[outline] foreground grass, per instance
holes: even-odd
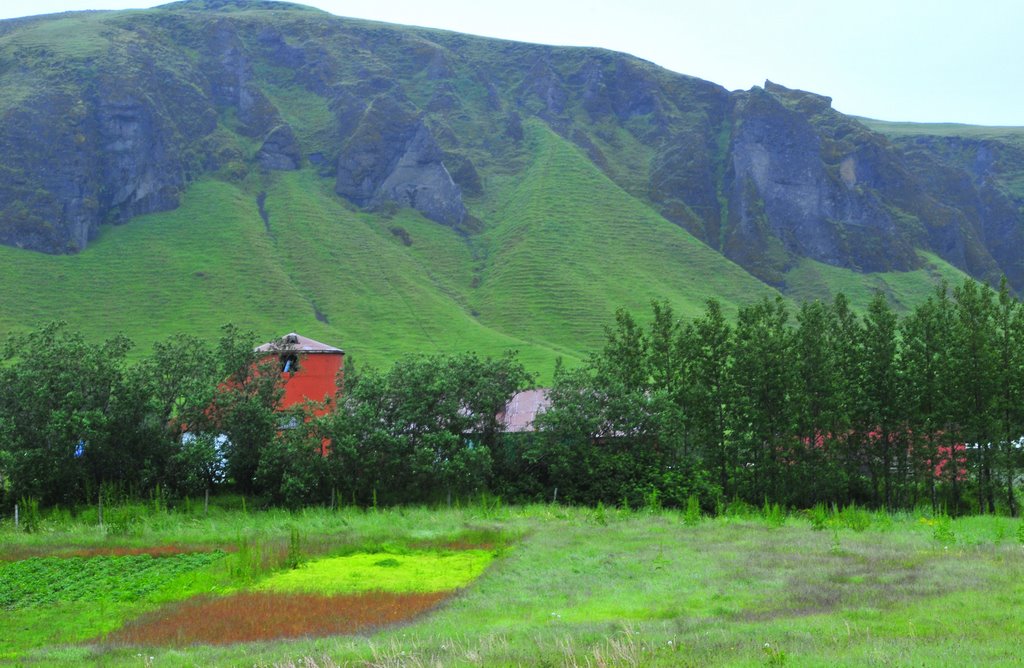
[[[62,645],[59,638],[19,653],[25,663],[139,665],[151,660],[154,665],[434,665],[943,665],[1016,664],[1020,654],[1019,630],[1024,622],[1024,561],[1019,520],[994,517],[949,519],[909,515],[864,515],[852,523],[830,518],[816,530],[808,517],[723,517],[687,523],[681,514],[538,507],[534,508],[409,509],[365,512],[360,510],[213,514],[209,517],[160,514],[139,523],[133,535],[104,536],[94,527],[70,524],[61,530],[28,536],[0,527],[0,545],[40,551],[72,544],[214,544],[228,536],[262,537],[269,545],[296,528],[331,554],[419,545],[510,540],[475,584],[415,623],[367,635],[187,648],[119,647],[101,643]],[[51,609],[0,613],[6,633],[14,616],[25,630],[55,623]]]

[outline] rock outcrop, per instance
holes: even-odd
[[[808,116],[829,111],[828,99],[805,94],[790,108],[776,95],[764,89],[754,89],[738,100],[734,114],[734,123],[727,174],[730,220],[725,249],[728,256],[756,270],[755,274],[769,282],[777,282],[777,276],[794,258],[806,257],[833,265],[865,271],[908,270],[919,264],[913,247],[896,224],[893,217],[873,191],[857,187],[853,168],[834,170],[823,158],[823,138]]]
[[[335,192],[361,207],[379,208],[389,202],[416,209],[429,219],[445,224],[456,226],[462,223],[466,214],[461,192],[444,165],[441,152],[424,120],[407,106],[390,96],[380,96],[365,109],[360,121],[344,144],[338,162]]]
[[[153,110],[131,95],[100,99],[97,104],[98,138],[101,146],[102,184],[99,199],[100,208],[107,210],[113,222],[124,222],[137,215],[171,209],[178,207],[180,191],[184,185],[183,168],[175,154],[177,148],[167,143],[167,131],[154,116]]]
[[[302,163],[302,157],[298,142],[290,125],[284,124],[276,127],[270,131],[256,155],[256,160],[264,170],[271,171],[275,170],[286,171],[299,169]]]

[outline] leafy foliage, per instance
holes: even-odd
[[[528,383],[530,377],[512,354],[486,361],[470,354],[447,356],[419,356],[403,358],[385,372],[363,370],[336,411],[324,420],[324,433],[331,441],[328,458],[346,492],[345,496],[364,504],[426,501],[483,491],[489,483],[492,467],[492,450],[498,446],[500,436],[497,417],[513,394]]]
[[[969,280],[951,292],[944,285],[902,321],[881,293],[875,295],[862,318],[852,312],[842,294],[831,304],[803,303],[792,327],[784,301],[767,299],[741,308],[734,328],[725,323],[717,303],[709,302],[704,315],[689,323],[677,322],[667,304],[654,302],[648,327],[640,326],[628,312],[619,312],[604,349],[580,369],[559,372],[550,394],[552,408],[540,418],[541,433],[523,455],[546,490],[557,489],[568,500],[592,504],[621,502],[634,507],[653,493],[666,505],[685,507],[691,494],[699,495],[701,506],[713,510],[724,497],[767,508],[826,505],[910,508],[922,503],[963,513],[968,495],[979,511],[1018,513],[1017,478],[1024,456],[1020,443],[1024,422],[1018,398],[1024,387],[1022,308],[1004,284],[999,292]]]

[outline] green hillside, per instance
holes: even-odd
[[[533,159],[520,181],[500,196],[495,215],[501,222],[487,232],[489,262],[482,274],[479,303],[483,318],[507,331],[524,331],[528,336],[560,346],[595,347],[600,343],[603,327],[611,321],[615,307],[647,312],[651,299],[667,299],[681,316],[695,316],[712,296],[722,301],[729,312],[735,312],[737,306],[775,292],[628,194],[599,171],[580,151],[540,124],[530,124],[527,137]]]
[[[331,182],[308,170],[265,176],[265,226],[257,204],[258,186],[207,179],[190,187],[179,210],[145,216],[129,225],[103,228],[102,236],[84,252],[71,256],[54,256],[0,246],[5,289],[0,292],[0,330],[15,331],[63,318],[96,340],[122,331],[136,342],[142,355],[153,342],[178,331],[213,337],[229,321],[268,339],[291,330],[344,347],[360,363],[385,364],[402,353],[471,350],[490,355],[518,349],[526,365],[547,378],[558,355],[572,363],[600,345],[602,330],[620,305],[644,314],[651,299],[667,299],[684,318],[698,314],[707,298],[721,299],[728,312],[774,291],[617,187],[571,145],[538,123],[528,126],[530,165],[521,176],[495,189],[497,196],[479,204],[489,223],[485,234],[469,238],[405,209],[391,216],[356,212],[331,193]],[[815,263],[798,266],[788,275],[795,299],[829,299],[837,291],[846,292],[856,305],[866,303],[873,289],[884,289],[903,310],[925,297],[939,277],[958,282],[963,274],[932,256],[928,268],[913,272],[866,275]]]
[[[515,349],[544,382],[560,356],[572,365],[596,349],[619,306],[645,317],[650,300],[667,300],[682,317],[693,317],[714,297],[731,317],[741,305],[781,291],[791,300],[830,299],[841,290],[858,306],[882,289],[900,310],[912,309],[942,278],[958,284],[964,267],[987,280],[1002,270],[1024,283],[1024,265],[1013,255],[1020,229],[1012,193],[1024,188],[1024,141],[1020,129],[905,126],[852,120],[830,109],[826,98],[773,85],[740,93],[609,51],[539,46],[341,18],[300,6],[244,0],[192,0],[149,10],[69,14],[0,23],[0,335],[63,318],[95,340],[123,331],[145,355],[153,342],[180,331],[214,338],[229,321],[267,340],[292,330],[345,348],[359,364],[383,365],[406,352],[474,351],[488,356]],[[905,149],[912,161],[890,149],[923,128],[934,140]],[[844,205],[802,213],[786,197]],[[894,184],[856,181],[858,172],[891,176]],[[819,175],[790,193],[782,186],[806,173]],[[935,182],[961,199],[944,199],[921,185]],[[772,163],[765,174],[750,171],[755,157]],[[908,271],[860,272],[870,266]]]
[[[0,329],[16,330],[63,318],[96,340],[115,332],[127,333],[144,350],[154,341],[180,330],[213,337],[223,323],[232,322],[268,339],[291,329],[344,347],[361,363],[384,364],[402,353],[471,350],[491,355],[518,349],[528,367],[548,376],[558,355],[571,363],[599,345],[602,328],[619,305],[642,310],[651,299],[667,299],[684,314],[695,314],[709,296],[723,300],[728,310],[772,291],[735,265],[650,211],[601,175],[574,147],[539,125],[530,128],[532,164],[519,181],[502,189],[500,209],[488,223],[488,233],[470,240],[407,209],[390,216],[357,212],[333,195],[330,182],[307,170],[266,176],[265,225],[260,215],[254,186],[209,179],[192,185],[178,210],[144,216],[130,225],[106,228],[95,244],[76,256],[52,256],[0,246],[6,288],[0,295]]]
[[[134,224],[105,230],[100,240],[83,253],[73,256],[51,256],[0,247],[6,288],[0,295],[0,327],[11,331],[54,319],[65,319],[94,339],[122,331],[143,347],[180,330],[215,338],[220,326],[230,321],[268,339],[292,330],[345,347],[360,362],[383,363],[406,351],[474,350],[493,355],[504,349],[521,349],[529,366],[543,369],[553,364],[554,352],[480,325],[383,226],[379,219],[352,212],[322,192],[325,186],[311,173],[283,174],[267,193],[266,207],[271,217],[271,234],[267,233],[254,198],[236,186],[213,180],[193,185],[179,210],[147,216]],[[329,323],[316,319],[315,307]]]
[[[817,300],[828,301],[840,292],[847,296],[852,306],[860,310],[866,309],[875,292],[884,292],[895,310],[905,313],[924,301],[943,280],[952,287],[961,284],[966,278],[965,274],[933,254],[921,253],[923,264],[921,269],[904,272],[883,272],[863,274],[805,259],[789,271],[786,276],[788,288],[785,293],[796,302]]]

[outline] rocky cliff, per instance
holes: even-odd
[[[487,229],[487,212],[476,205],[486,197],[489,179],[514,179],[525,162],[523,123],[535,118],[571,142],[617,185],[769,284],[784,286],[786,271],[803,257],[862,272],[910,270],[920,265],[919,250],[931,251],[975,276],[992,282],[1005,273],[1017,290],[1023,289],[1024,142],[995,133],[983,139],[922,133],[892,137],[832,109],[829,98],[772,84],[736,93],[628,56],[599,50],[544,47],[344,19],[286,3],[239,0],[190,0],[136,13],[96,12],[0,21],[0,243],[53,254],[83,251],[102,223],[123,223],[141,214],[174,208],[188,185],[199,178],[259,179],[281,170],[312,169],[333,180],[335,193],[354,207],[380,212],[408,206],[432,221],[470,233]]]

